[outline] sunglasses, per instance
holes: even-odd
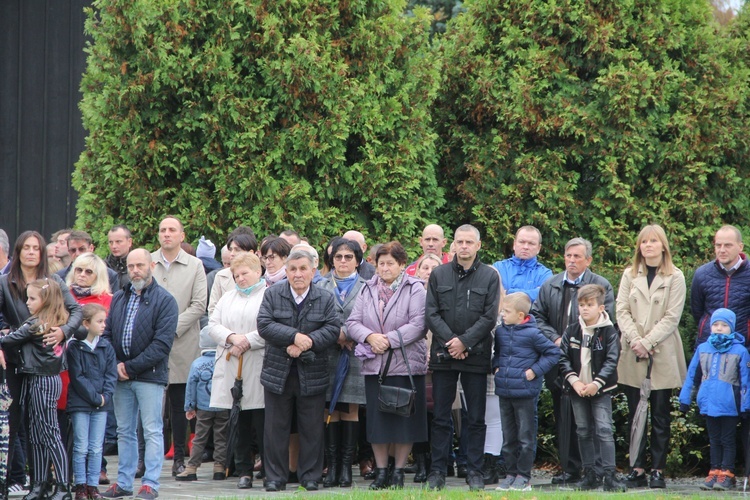
[[[91,276],[95,273],[92,269],[86,268],[76,267],[75,266],[74,271],[75,274],[79,274],[83,273],[87,275],[87,276]]]
[[[354,254],[337,254],[333,257],[335,261],[346,261],[348,262],[353,260],[354,258]]]

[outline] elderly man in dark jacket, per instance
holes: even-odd
[[[500,288],[498,273],[489,266],[481,263],[477,255],[481,246],[479,230],[470,225],[463,225],[456,230],[454,241],[457,251],[453,262],[436,267],[429,278],[425,311],[426,323],[433,336],[429,366],[432,371],[434,410],[432,445],[432,465],[427,484],[433,489],[442,489],[445,485],[448,455],[451,441],[451,407],[455,398],[459,374],[466,399],[468,418],[467,457],[467,482],[471,490],[484,489],[482,470],[486,429],[485,420],[487,375],[491,367],[491,348],[498,311]]]
[[[316,257],[309,248],[299,245],[294,247],[287,260],[286,267],[287,280],[276,284],[266,291],[258,316],[257,323],[260,336],[266,340],[266,350],[261,376],[265,399],[264,462],[267,479],[266,492],[283,490],[288,477],[289,439],[291,428],[292,412],[296,407],[300,446],[298,472],[301,486],[308,490],[317,490],[323,467],[324,431],[321,421],[329,377],[327,366],[327,350],[335,344],[339,336],[340,323],[332,293],[311,284],[316,270],[314,264]]]
[[[605,309],[611,321],[615,324],[615,301],[612,286],[607,280],[588,269],[593,259],[591,242],[582,238],[573,238],[566,243],[564,255],[566,270],[548,279],[541,287],[537,299],[533,304],[531,313],[537,321],[537,325],[544,335],[559,347],[567,327],[578,322],[577,292],[580,287],[587,284],[598,284],[605,288]],[[582,462],[578,445],[576,428],[574,419],[571,415],[569,428],[562,429],[561,407],[562,385],[558,369],[552,369],[545,375],[545,382],[552,395],[554,416],[556,421],[558,438],[564,432],[570,436],[570,446],[567,463],[561,465],[563,470],[551,480],[553,484],[577,483],[581,478]]]
[[[162,403],[168,380],[168,359],[176,332],[178,319],[178,306],[173,296],[156,282],[152,276],[153,263],[150,254],[144,249],[135,249],[127,256],[127,263],[131,284],[114,295],[105,327],[104,337],[109,338],[114,348],[117,360],[118,383],[115,392],[115,410],[118,426],[119,469],[117,481],[102,495],[106,498],[121,498],[133,495],[133,486],[138,460],[137,421],[139,413],[143,428],[146,448],[144,456],[145,470],[142,480],[142,486],[136,498],[148,500],[158,497],[159,480],[164,458]]]

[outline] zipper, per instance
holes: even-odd
[[[726,281],[725,289],[725,293],[724,308],[728,308],[729,293],[731,278],[731,276],[727,276]]]
[[[470,293],[470,289],[467,290],[467,296],[466,307],[467,311],[469,309]]]

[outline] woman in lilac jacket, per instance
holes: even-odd
[[[369,489],[381,489],[391,486],[399,488],[404,484],[404,468],[413,443],[427,440],[427,428],[425,386],[425,375],[428,369],[424,317],[426,293],[422,282],[404,274],[408,256],[399,242],[390,242],[382,246],[375,254],[377,273],[363,288],[346,323],[349,336],[358,343],[355,353],[362,361],[362,373],[365,377],[365,387],[367,418],[367,439],[372,445],[376,462],[376,477]],[[412,388],[401,347],[402,343],[417,392],[415,413],[407,418],[379,411],[378,397],[379,389],[378,379],[390,357],[390,364],[382,384],[407,388]],[[395,448],[395,466],[392,476],[388,477],[388,453],[390,444]]]

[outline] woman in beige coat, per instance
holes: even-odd
[[[629,422],[632,422],[640,397],[640,387],[646,376],[649,356],[653,358],[651,377],[652,389],[649,401],[651,406],[651,426],[650,449],[652,460],[651,476],[648,482],[645,474],[646,440],[644,435],[633,470],[626,478],[627,487],[640,487],[648,485],[652,488],[662,488],[666,486],[662,472],[666,464],[670,434],[671,396],[674,388],[680,388],[686,374],[686,365],[681,337],[678,328],[686,296],[686,286],[683,273],[673,265],[669,246],[664,229],[657,225],[650,225],[643,228],[638,237],[632,266],[624,270],[616,302],[616,318],[621,331],[622,348],[618,366],[618,380],[628,400]]]
[[[230,391],[237,376],[240,358],[242,358],[243,395],[238,423],[239,429],[235,450],[235,467],[239,477],[238,488],[244,489],[252,487],[252,476],[254,461],[252,450],[252,439],[254,433],[261,456],[263,447],[264,409],[264,392],[259,380],[265,351],[265,341],[258,335],[256,320],[266,289],[265,281],[260,278],[262,271],[259,258],[254,253],[240,253],[234,257],[230,265],[236,284],[235,289],[225,293],[218,302],[209,320],[209,334],[217,343],[216,361],[212,383],[210,406],[216,408],[232,408],[233,399]]]

